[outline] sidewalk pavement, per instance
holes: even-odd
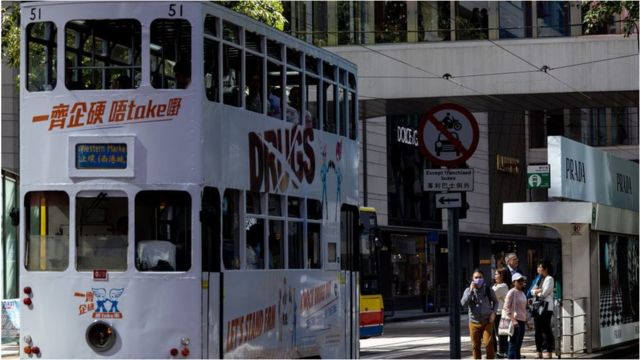
[[[571,356],[568,354],[562,354],[561,358],[592,359],[605,359],[628,358],[634,358],[633,354],[638,354],[638,341],[633,343],[629,343],[611,348],[590,353],[576,353]],[[385,323],[392,322],[397,322],[408,321],[438,317],[449,317],[449,312],[442,312],[426,313],[419,309],[395,311],[391,316],[385,316]],[[535,359],[537,355],[535,344],[534,330],[527,330],[525,336],[521,350],[521,354],[528,359]],[[461,328],[461,334],[466,333],[468,337],[468,330]],[[461,311],[461,319],[466,318],[467,314]],[[557,358],[556,353],[553,358]]]

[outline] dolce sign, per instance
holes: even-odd
[[[418,134],[417,130],[400,126],[397,126],[397,142],[409,145],[418,146]]]
[[[558,136],[548,136],[548,161],[551,168],[561,170],[551,172],[551,185],[548,195],[552,196],[587,201],[631,210],[637,212],[639,207],[638,192],[638,164],[614,156],[605,152],[572,140]]]

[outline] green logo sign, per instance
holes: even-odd
[[[550,169],[549,165],[534,165],[530,166],[527,166],[527,188],[531,189],[536,188],[550,188]]]

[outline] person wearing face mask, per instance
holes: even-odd
[[[478,359],[482,358],[481,344],[486,348],[486,358],[491,359],[495,358],[493,339],[493,326],[496,316],[496,312],[499,306],[499,302],[489,283],[485,283],[484,274],[480,269],[474,269],[472,281],[469,286],[465,290],[461,299],[461,305],[469,307],[469,330],[471,341],[473,358]]]

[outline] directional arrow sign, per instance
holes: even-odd
[[[461,193],[437,193],[436,196],[436,208],[460,208],[462,205],[461,197]]]

